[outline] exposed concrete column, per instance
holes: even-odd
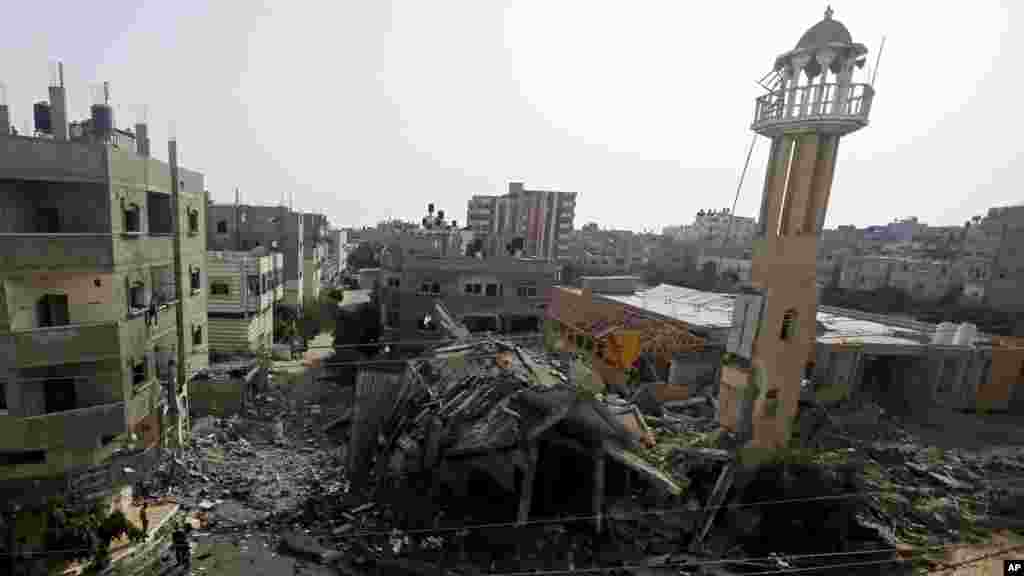
[[[833,113],[840,114],[850,114],[849,105],[850,87],[855,60],[851,57],[844,61],[839,75],[835,109]]]
[[[65,88],[61,85],[49,87],[49,91],[51,122],[51,126],[54,139],[59,140],[68,140],[68,123],[67,118]]]
[[[139,156],[147,157],[150,155],[150,151],[148,133],[148,126],[144,123],[138,123],[135,125],[136,147],[136,151]]]
[[[794,88],[800,85],[800,76],[806,66],[809,62],[811,57],[808,53],[792,57],[791,63],[794,71]],[[810,94],[810,79],[808,79],[808,85],[806,90],[802,90],[800,98],[799,107],[797,114],[798,118],[806,115],[807,109],[808,94]]]
[[[832,50],[827,48],[818,52],[815,56],[817,62],[821,68],[820,77],[815,92],[815,113],[820,114],[830,113],[825,106],[826,85],[828,75],[829,67],[836,57],[836,53]]]

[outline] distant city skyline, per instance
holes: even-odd
[[[686,224],[700,208],[731,205],[748,145],[754,99],[763,92],[756,82],[805,30],[822,18],[825,3],[802,0],[782,11],[762,3],[702,5],[699,14],[680,2],[544,2],[525,0],[504,4],[481,1],[339,3],[312,6],[283,2],[231,5],[185,0],[174,4],[147,2],[100,11],[81,3],[14,4],[7,14],[11,22],[48,22],[46,27],[11,26],[0,40],[0,49],[11,56],[0,73],[16,128],[30,121],[32,103],[45,97],[49,60],[64,60],[71,120],[81,119],[91,100],[90,85],[110,80],[118,125],[129,128],[147,104],[153,155],[165,159],[169,123],[175,122],[182,165],[205,173],[214,200],[233,203],[236,185],[245,203],[274,204],[293,196],[297,211],[323,211],[339,225],[371,225],[382,219],[419,214],[425,198],[458,211],[473,194],[500,194],[512,180],[538,188],[579,192],[576,222],[636,230]],[[870,129],[843,142],[826,226],[879,224],[908,213],[932,225],[957,225],[992,206],[1019,203],[1024,164],[1016,139],[1024,120],[1015,113],[1014,54],[1024,53],[1021,5],[986,1],[971,3],[969,27],[958,5],[897,3],[833,1],[834,14],[869,51],[867,65],[874,67],[881,37],[887,34]],[[768,145],[759,140],[736,208],[737,215],[756,216]]]

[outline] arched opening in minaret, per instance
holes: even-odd
[[[796,331],[797,314],[796,310],[791,308],[785,311],[783,317],[780,333],[780,340],[787,341],[792,338]]]

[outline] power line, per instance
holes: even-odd
[[[569,574],[600,573],[611,571],[672,567],[687,568],[691,567],[696,568],[707,566],[719,566],[727,564],[775,561],[779,559],[787,560],[818,559],[885,553],[899,553],[918,552],[921,556],[930,551],[970,546],[966,544],[954,544],[932,547],[880,548],[854,551],[773,556],[756,558],[738,558],[696,561],[686,560],[656,564],[640,564],[554,570],[485,573],[480,576],[556,576]],[[908,557],[890,559],[833,564],[820,564],[808,567],[786,568],[756,572],[744,572],[749,575],[760,574],[760,575],[798,573],[814,570],[846,568],[904,562]]]
[[[308,346],[302,348],[306,350],[362,348],[363,347],[392,345],[390,346],[417,344],[456,344],[462,342],[469,344],[485,342],[492,340],[503,341],[535,340],[543,337],[543,333],[538,332],[524,335],[496,335],[492,337],[484,336],[479,336],[478,339],[468,340],[454,339],[430,339],[408,340],[377,341],[360,344],[348,344],[313,346]]]
[[[404,535],[429,535],[445,533],[531,526],[580,522],[602,519],[619,521],[640,519],[650,516],[659,516],[677,513],[688,513],[695,514],[724,509],[737,509],[773,505],[784,505],[820,501],[841,500],[874,495],[894,493],[898,490],[878,490],[812,497],[756,501],[744,503],[725,504],[714,506],[658,508],[623,514],[610,513],[563,516],[522,521],[515,521],[469,524],[445,527],[401,530]],[[357,532],[346,534],[345,539],[361,537],[386,536],[392,534],[392,530],[383,531],[379,530]],[[959,500],[983,504],[988,503],[974,497],[964,497]],[[984,515],[988,518],[1010,518],[1001,516]]]

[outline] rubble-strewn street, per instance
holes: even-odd
[[[893,574],[932,562],[933,568],[965,558],[959,549],[922,554],[918,547],[944,545],[1016,538],[1003,530],[1024,527],[1024,449],[1015,446],[979,451],[930,449],[873,404],[861,402],[830,407],[803,406],[800,427],[805,449],[791,451],[780,464],[767,463],[741,473],[732,436],[718,428],[714,397],[655,403],[637,396],[637,402],[569,383],[580,376],[574,357],[548,355],[491,338],[440,348],[410,363],[369,444],[368,491],[358,491],[349,481],[347,437],[357,440],[369,414],[352,405],[355,392],[315,378],[278,378],[241,417],[197,421],[177,500],[195,514],[194,573],[317,574],[363,574],[377,569],[422,573],[575,568],[697,563],[727,557],[734,561],[717,565],[720,574],[838,564],[859,550],[857,559],[881,562],[846,573]],[[594,468],[594,454],[602,454],[608,464]],[[834,558],[800,556],[835,553]],[[793,540],[794,529],[808,536]]]

